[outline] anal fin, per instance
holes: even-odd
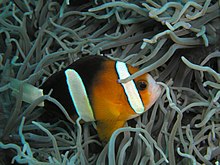
[[[100,140],[105,141],[103,142],[108,142],[108,141],[110,138],[112,134],[115,130],[124,126],[125,122],[126,121],[118,120],[120,121],[114,120],[103,120],[101,121],[97,121],[97,130]]]

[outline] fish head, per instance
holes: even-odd
[[[133,81],[136,87],[129,91],[131,100],[130,101],[131,108],[132,108],[135,113],[134,114],[130,116],[130,119],[138,116],[146,111],[156,102],[159,97],[161,93],[161,89],[160,85],[158,85],[154,78],[148,73],[146,73],[130,81]],[[130,66],[128,68],[130,73],[132,74],[138,71],[138,69]]]

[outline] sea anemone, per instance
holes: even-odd
[[[29,0],[0,0],[0,7],[0,130],[0,164],[14,163],[23,164],[122,164],[204,164],[208,165],[219,164],[220,154],[220,56],[219,48],[220,42],[220,2],[216,0],[174,1],[158,0],[154,1],[150,0],[143,1],[131,0],[122,1],[98,0],[93,1],[85,0],[77,1],[39,0],[35,1]],[[73,122],[62,105],[56,100],[48,95],[41,97],[30,104],[23,102],[23,92],[28,84],[38,87],[52,74],[64,68],[76,60],[87,55],[98,55],[125,62],[140,68],[138,72],[119,82],[125,82],[150,71],[162,88],[162,94],[153,107],[141,116],[127,122],[126,126],[115,131],[106,145],[99,141],[95,129],[95,123],[87,123],[81,124],[80,118]],[[39,106],[45,99],[55,103],[66,116],[67,120],[58,120],[52,123],[45,122],[42,118],[45,114],[44,108]],[[17,91],[13,90],[15,80],[17,83]]]

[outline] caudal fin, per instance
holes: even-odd
[[[19,92],[22,85],[23,87],[22,100],[27,103],[31,103],[30,104],[34,101],[40,97],[44,95],[43,92],[43,90],[36,87],[32,85],[21,81],[16,79],[11,79],[10,85],[11,91],[12,89],[12,94],[15,95],[19,94]],[[42,106],[42,107],[44,106],[44,102],[43,102],[37,106]]]

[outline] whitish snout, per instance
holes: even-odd
[[[147,76],[148,86],[148,90],[150,94],[149,105],[146,107],[145,108],[146,110],[152,106],[156,101],[157,100],[161,93],[161,88],[153,78],[152,76],[148,74]]]

